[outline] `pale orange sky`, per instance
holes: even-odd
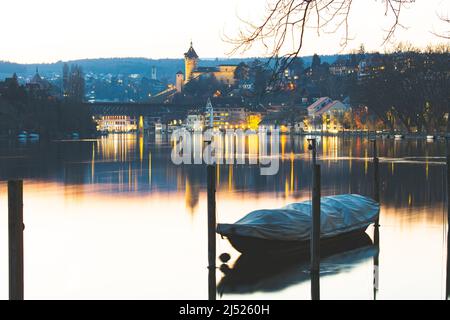
[[[232,47],[222,41],[223,34],[233,36],[241,25],[236,16],[255,21],[264,16],[266,0],[174,0],[170,1],[152,0],[63,0],[15,0],[2,2],[0,14],[0,59],[24,63],[50,62],[86,58],[113,57],[181,58],[192,38],[197,52],[203,58],[225,57]],[[385,17],[381,0],[358,0],[354,2],[350,25],[350,34],[353,39],[346,48],[342,49],[338,44],[342,36],[335,34],[321,34],[319,38],[313,29],[306,36],[306,43],[300,55],[321,54],[330,54],[349,51],[364,43],[367,50],[385,51],[382,45],[384,34],[383,30],[388,28],[390,19]],[[450,0],[417,0],[410,8],[403,11],[402,22],[408,29],[398,29],[395,40],[411,43],[416,46],[423,47],[430,43],[441,43],[445,40],[430,33],[449,29],[438,20],[437,14],[449,15],[450,11]],[[263,56],[265,52],[258,45],[244,56]]]

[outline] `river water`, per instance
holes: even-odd
[[[118,134],[93,140],[37,142],[0,141],[0,273],[0,299],[8,299],[7,191],[6,179],[24,179],[24,213],[25,299],[208,299],[206,169],[204,165],[175,165],[171,160],[172,143],[167,135],[150,135]],[[380,235],[379,246],[363,245],[343,250],[323,259],[320,280],[321,299],[444,299],[446,293],[447,234],[445,174],[445,141],[379,139],[378,146],[380,162],[381,198]],[[311,193],[311,157],[305,136],[280,136],[279,172],[273,176],[262,176],[258,164],[224,164],[217,166],[217,222],[233,222],[254,209],[281,207],[286,204],[310,199]],[[232,255],[227,267],[233,270],[230,277],[217,269],[218,299],[311,299],[311,287],[307,261],[286,262],[262,261],[249,263],[223,239],[217,236],[217,252]],[[322,195],[356,193],[371,196],[373,192],[372,146],[366,137],[321,137],[318,142],[318,162],[322,167]],[[253,157],[258,151],[258,135],[247,140],[246,157]],[[367,231],[369,245],[373,239],[374,228],[370,226]],[[377,275],[374,288],[374,270]],[[373,268],[377,257],[378,267]]]

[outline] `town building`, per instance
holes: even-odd
[[[356,72],[357,70],[357,66],[351,63],[351,61],[347,59],[341,58],[340,58],[330,65],[329,70],[330,74],[337,76],[343,76],[350,75]]]
[[[319,116],[324,114],[331,115],[342,115],[346,112],[350,110],[350,107],[346,105],[339,101],[335,100],[330,103],[320,110],[317,114]]]
[[[114,133],[115,132],[131,132],[137,130],[137,122],[136,118],[128,116],[102,116],[95,120],[97,124],[97,131]]]
[[[209,77],[213,76],[220,82],[224,83],[228,85],[233,85],[235,82],[234,74],[237,66],[233,65],[220,65],[216,67],[199,67],[192,72],[193,78],[194,79],[202,77]]]
[[[203,130],[205,122],[205,117],[201,114],[189,114],[186,119],[186,129],[193,132],[200,132]]]
[[[379,53],[376,53],[369,55],[364,59],[359,62],[358,67],[358,80],[363,80],[367,78],[371,78],[372,77],[380,72],[385,69],[383,58]]]
[[[27,88],[31,88],[43,91],[46,90],[50,90],[51,86],[51,84],[46,80],[41,77],[37,68],[36,67],[36,72],[34,76],[32,78],[26,85]]]
[[[308,112],[309,122],[309,131],[320,131],[335,132],[342,131],[344,127],[344,114],[349,111],[352,111],[349,105],[337,100],[333,100],[328,97],[321,97],[312,104],[307,108]]]
[[[333,101],[331,98],[327,97],[322,97],[318,99],[313,103],[309,106],[307,108],[309,118],[310,117],[314,117],[318,115],[319,115],[320,110],[327,106],[329,104]]]
[[[278,130],[282,133],[286,133],[293,132],[298,133],[303,132],[304,126],[303,122],[307,114],[306,107],[302,104],[298,104],[289,106],[283,105],[278,105],[270,106],[270,108],[267,108],[267,112],[260,123],[259,122],[258,131],[265,132],[273,130]]]
[[[287,112],[273,112],[267,114],[258,125],[258,130],[261,132],[269,132],[273,130],[279,130],[280,133],[289,133],[291,130],[294,124],[291,120]]]
[[[213,108],[212,119],[211,123],[211,115],[208,111],[205,115],[205,120],[206,118],[205,124],[207,127],[211,127],[220,129],[237,128],[247,128],[246,111],[244,107],[238,108],[223,107]]]
[[[186,53],[184,54],[185,66],[184,83],[186,84],[190,81],[202,77],[215,77],[219,81],[232,86],[235,82],[235,73],[237,65],[228,64],[220,65],[216,67],[203,67],[198,65],[200,60],[198,55],[194,49],[191,41],[190,47]]]
[[[220,103],[213,107],[210,99],[208,99],[205,110],[204,115],[204,122],[205,128],[224,129],[236,129],[238,128],[245,129],[248,127],[247,120],[247,113],[245,108],[237,105],[224,103],[220,104]],[[223,101],[227,101],[226,99]]]

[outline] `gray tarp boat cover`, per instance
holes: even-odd
[[[305,202],[293,203],[285,206],[279,209],[266,210],[258,210],[251,212],[244,217],[233,224],[218,224],[217,228],[217,232],[223,236],[237,236],[250,237],[269,240],[304,241],[310,238],[311,219],[312,205],[310,200]],[[354,194],[347,194],[343,195],[331,196],[321,198],[321,238],[336,236],[345,233],[365,228],[375,221],[379,214],[379,204],[370,198]]]

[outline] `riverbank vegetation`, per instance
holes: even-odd
[[[56,97],[48,94],[47,90],[37,87],[19,85],[17,80],[14,76],[5,81],[0,91],[0,136],[14,136],[23,131],[37,133],[43,138],[47,138],[63,137],[67,134],[75,132],[84,136],[88,136],[94,133],[95,127],[88,107],[79,100],[68,97]]]
[[[430,47],[421,51],[411,47],[404,48],[400,46],[394,52],[381,56],[381,63],[378,69],[371,72],[368,76],[361,79],[351,78],[346,80],[349,84],[351,101],[367,106],[369,111],[376,117],[376,122],[371,125],[376,127],[398,131],[432,133],[449,131],[450,89],[450,55],[448,46]]]

